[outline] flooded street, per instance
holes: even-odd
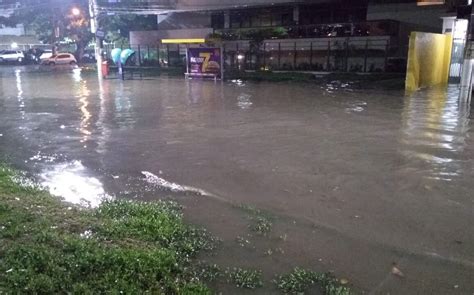
[[[221,252],[210,259],[225,265],[261,268],[269,282],[273,275],[300,266],[322,271],[334,271],[337,276],[347,278],[358,292],[369,294],[474,294],[474,131],[470,106],[458,103],[457,88],[425,90],[408,95],[401,91],[369,90],[354,89],[350,84],[334,81],[328,84],[283,83],[219,82],[162,77],[137,80],[99,80],[95,73],[83,73],[79,70],[51,73],[28,72],[21,68],[6,67],[1,69],[0,100],[0,154],[8,161],[33,174],[54,194],[64,197],[68,201],[97,206],[102,197],[148,200],[171,197],[183,204],[189,220],[206,227],[224,240]],[[274,226],[270,238],[249,236],[245,212],[237,206],[242,204],[251,205],[272,214]],[[391,273],[394,263],[404,273],[402,278]],[[244,247],[237,242],[243,236],[253,247]],[[270,286],[261,294],[273,293]]]

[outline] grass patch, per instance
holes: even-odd
[[[256,216],[258,217],[253,218],[253,224],[250,225],[250,229],[255,232],[261,235],[265,235],[271,231],[272,227],[272,222],[266,217],[260,216]]]
[[[220,267],[216,264],[210,264],[203,262],[199,262],[198,264],[194,266],[194,273],[195,277],[197,277],[207,282],[212,282],[216,281],[222,277],[223,276],[223,272]]]
[[[199,252],[213,249],[217,241],[205,230],[193,227],[184,222],[180,208],[176,203],[162,201],[150,203],[119,201],[106,202],[96,209],[86,209],[66,204],[35,187],[22,187],[13,180],[18,174],[7,167],[0,165],[0,293],[38,293],[42,294],[65,293],[122,293],[134,294],[147,292],[162,294],[211,294],[210,290],[203,282],[208,271],[196,272],[194,258]]]
[[[271,231],[273,226],[271,216],[267,213],[253,206],[245,204],[241,204],[236,207],[247,213],[248,217],[251,222],[248,227],[254,232],[260,235],[265,236]]]
[[[236,268],[227,271],[228,277],[230,282],[234,284],[240,288],[255,289],[263,286],[262,272],[258,270],[247,270],[240,268]]]
[[[341,285],[338,280],[328,273],[319,273],[298,268],[296,268],[288,274],[280,276],[275,280],[275,282],[280,290],[285,294],[304,294],[311,286],[317,285],[320,287],[325,295],[349,295],[351,293],[349,288]]]

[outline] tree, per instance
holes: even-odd
[[[94,37],[90,29],[90,18],[88,4],[88,0],[21,0],[19,6],[9,18],[0,17],[0,24],[9,25],[24,24],[27,31],[34,33],[41,42],[52,45],[59,42],[74,44],[76,47],[75,56],[79,60],[83,57],[84,50]],[[106,41],[127,43],[130,30],[149,30],[157,28],[157,21],[155,15],[151,16],[131,14],[120,14],[115,15],[105,14],[100,15],[99,27],[106,32]],[[77,14],[72,13],[75,8]]]
[[[64,1],[50,0],[49,2],[32,0],[25,0],[20,2],[20,5],[8,19],[8,23],[20,23],[24,24],[26,30],[35,34],[39,40],[45,43],[53,44],[59,42],[68,43],[72,43],[76,45],[76,50],[75,54],[79,61],[86,47],[92,39],[93,35],[90,30],[90,19],[87,0]],[[72,9],[76,7],[78,14],[73,14]]]
[[[130,31],[139,30],[157,30],[157,20],[156,15],[147,15],[125,14],[118,14],[116,15],[108,15],[105,17],[103,17],[100,23],[101,28],[106,32],[105,40],[108,42],[116,42],[125,45],[125,43],[128,43],[129,35]]]

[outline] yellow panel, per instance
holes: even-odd
[[[193,39],[162,39],[162,43],[165,44],[182,44],[199,43],[205,43],[205,39],[199,38],[195,38]]]
[[[450,59],[451,57],[452,42],[452,38],[450,34],[443,35],[439,34],[416,32],[412,32],[410,36],[408,59],[407,64],[406,89],[410,91],[416,90],[422,87],[426,87],[448,83]]]

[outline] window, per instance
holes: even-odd
[[[211,15],[211,24],[212,28],[216,29],[220,29],[224,28],[225,19],[224,18],[224,14],[222,13],[216,13]]]
[[[58,55],[59,60],[60,59],[67,58],[71,57],[67,54],[61,54],[63,55]]]

